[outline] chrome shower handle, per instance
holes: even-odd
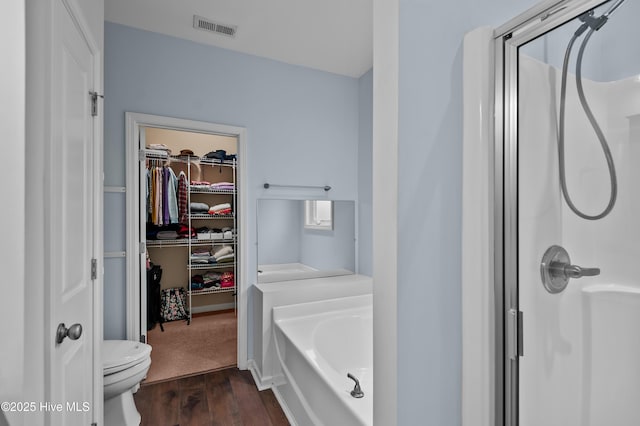
[[[577,265],[572,265],[568,254],[564,248],[554,245],[549,248],[544,254],[540,266],[541,279],[546,290],[553,294],[558,293],[564,290],[568,284],[570,278],[580,278],[584,276],[595,276],[600,274],[600,268],[584,268]]]
[[[564,274],[571,278],[580,278],[584,276],[596,276],[600,274],[600,268],[585,268],[575,265],[564,265]]]

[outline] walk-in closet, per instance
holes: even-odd
[[[147,327],[147,342],[152,345],[152,363],[146,382],[151,383],[237,365],[237,285],[239,253],[238,226],[238,137],[163,128],[140,127],[139,135],[140,243],[145,256],[141,258],[141,302],[141,315],[145,316]]]

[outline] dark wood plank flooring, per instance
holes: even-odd
[[[258,391],[249,371],[242,371],[235,368],[231,368],[210,373],[142,386],[134,396],[137,408],[142,417],[141,426],[214,426],[289,426],[288,421],[271,390]]]

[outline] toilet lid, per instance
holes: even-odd
[[[118,340],[104,340],[102,346],[103,368],[104,375],[112,374],[142,362],[150,356],[151,349],[150,345],[134,341]]]

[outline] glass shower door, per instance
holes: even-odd
[[[514,415],[520,426],[617,426],[640,425],[640,280],[637,266],[640,262],[640,54],[639,0],[604,3],[519,46],[517,50],[517,146],[514,150],[517,195],[516,212],[516,310],[521,312],[521,352],[517,362],[517,408]]]

